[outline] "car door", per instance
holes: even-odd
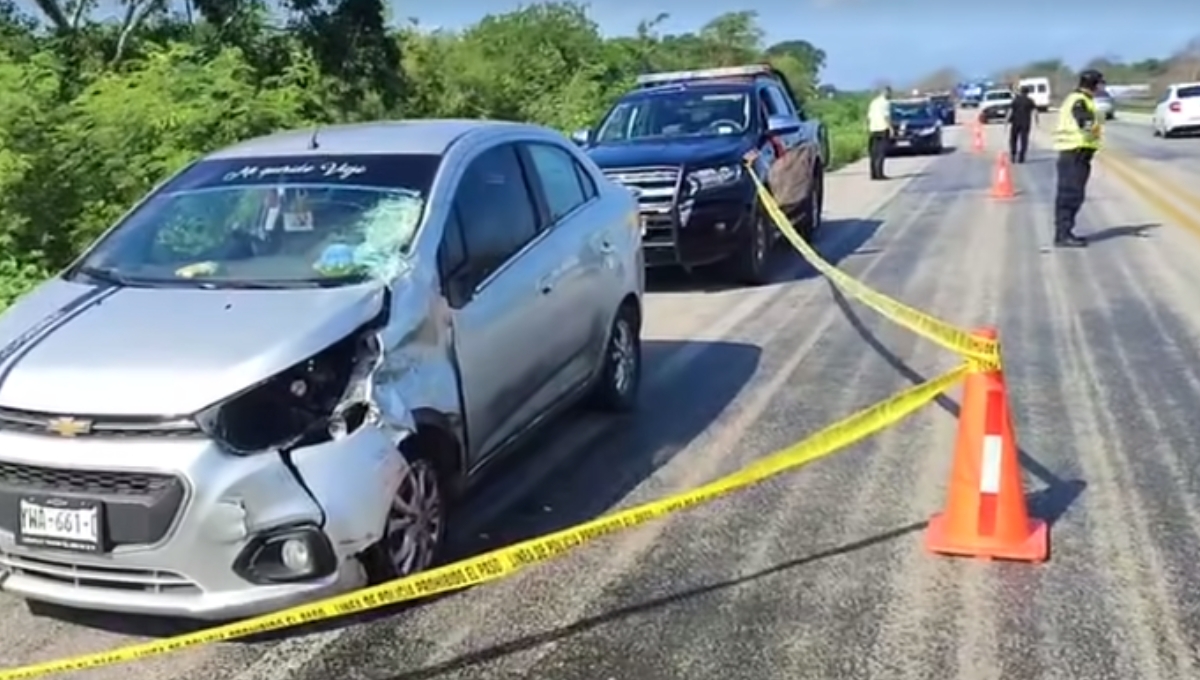
[[[775,198],[790,216],[794,216],[800,210],[803,200],[808,196],[811,179],[812,155],[817,147],[813,144],[808,144],[804,129],[777,137],[782,142],[783,154],[771,167],[769,176],[771,188]],[[770,116],[785,116],[798,119],[799,115],[788,97],[778,85],[766,84],[761,88]]]
[[[559,354],[568,358],[555,378],[564,393],[583,382],[593,373],[603,349],[609,320],[609,310],[616,308],[612,292],[616,287],[605,264],[614,244],[602,221],[604,217],[595,210],[599,192],[593,180],[568,150],[551,142],[533,141],[521,144],[546,225],[545,248],[558,262],[551,275],[554,294],[550,300],[555,320],[554,327],[546,327],[543,341],[554,343]]]
[[[556,326],[554,288],[546,285],[558,266],[554,258],[546,256],[534,197],[515,144],[504,143],[481,152],[468,164],[458,186],[439,253],[439,263],[451,303],[454,347],[459,372],[470,455],[473,464],[493,453],[549,408],[555,396],[549,383],[564,360],[560,343],[545,340]]]

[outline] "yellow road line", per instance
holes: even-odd
[[[1161,214],[1200,238],[1200,220],[1179,207],[1173,200],[1187,204],[1200,212],[1200,200],[1193,196],[1178,185],[1161,177],[1159,173],[1151,173],[1118,155],[1107,155],[1103,157],[1103,167],[1111,171],[1121,179],[1131,191]]]

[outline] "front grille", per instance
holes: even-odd
[[[165,536],[183,506],[186,495],[186,486],[180,478],[167,474],[58,468],[0,461],[0,528],[15,533],[18,528],[21,498],[33,495],[57,496],[98,501],[104,505],[104,530],[110,546],[155,544]]]
[[[167,475],[142,473],[63,469],[34,466],[0,461],[0,488],[18,489],[33,492],[63,493],[96,496],[115,496],[134,497],[155,496],[161,494],[178,482],[174,477]]]
[[[677,167],[645,167],[641,168],[626,168],[604,169],[604,173],[610,180],[637,190],[639,207],[647,228],[644,241],[651,244],[660,243],[670,244],[674,242],[674,235],[672,211],[679,188],[681,176],[681,169]]]
[[[59,559],[52,560],[0,553],[0,570],[80,588],[99,588],[112,590],[135,591],[155,593],[198,594],[202,591],[199,587],[182,575],[166,571],[104,567],[77,564]]]
[[[64,420],[86,424],[86,430],[69,436],[80,437],[136,437],[187,438],[203,436],[199,427],[189,420],[134,417],[121,418],[100,416],[94,417],[89,416],[66,418],[59,414],[51,414],[0,407],[0,431],[47,436],[66,436],[56,431],[55,424]]]

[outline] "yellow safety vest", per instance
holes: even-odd
[[[1080,92],[1076,91],[1068,95],[1062,103],[1059,110],[1058,123],[1054,137],[1054,150],[1063,151],[1081,149],[1099,149],[1101,145],[1102,127],[1094,99]],[[1081,99],[1092,115],[1094,122],[1090,130],[1081,129],[1074,117],[1072,110]]]

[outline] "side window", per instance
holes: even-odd
[[[778,111],[778,115],[795,115],[796,112],[793,108],[789,99],[779,87],[775,86],[770,86],[766,88],[769,97],[772,101],[772,106]]]
[[[443,237],[438,253],[438,267],[444,279],[456,275],[466,263],[467,256],[461,219],[459,217],[458,210],[452,205],[449,210],[449,214],[446,221]]]
[[[537,235],[537,219],[529,188],[514,145],[505,144],[486,151],[474,159],[468,167],[457,188],[454,207],[461,224],[468,268],[474,282],[481,282]]]
[[[565,150],[549,144],[531,143],[527,146],[530,160],[543,188],[551,222],[556,222],[588,200],[583,187],[575,159]]]
[[[787,112],[778,108],[778,103],[772,99],[769,87],[761,87],[759,90],[759,97],[764,109],[764,117],[778,115],[783,115]]]
[[[586,199],[590,200],[597,197],[599,192],[595,180],[590,172],[581,164],[576,163],[575,167],[585,194]]]

